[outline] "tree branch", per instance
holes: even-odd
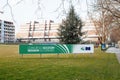
[[[6,4],[2,7],[3,9],[7,6],[8,6],[10,10],[11,16],[14,22],[16,23],[16,21],[15,21],[13,12],[12,7],[9,2],[9,0],[7,0]]]

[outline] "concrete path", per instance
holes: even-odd
[[[119,65],[120,63],[120,49],[119,48],[111,47],[107,49],[106,52],[107,53],[115,53],[116,55],[117,60],[118,58]]]
[[[120,53],[116,53],[116,56],[118,60],[118,61],[120,65]]]

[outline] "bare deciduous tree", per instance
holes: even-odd
[[[112,30],[111,33],[110,37],[112,42],[113,42],[117,43],[120,39],[120,28],[116,28]]]
[[[58,6],[59,7],[55,8],[56,10],[52,12],[57,12],[58,10],[59,13],[57,18],[65,14],[66,16],[66,11],[65,7],[66,3],[70,5],[69,6],[74,3],[76,2],[77,3],[81,3],[79,1],[81,0],[59,0],[61,1]],[[37,3],[37,7],[35,11],[35,16],[36,14],[38,18],[43,17],[43,11],[45,7],[44,8],[44,4],[42,4],[42,1],[44,0],[36,0],[33,2]],[[6,2],[3,6],[2,8],[4,9],[5,7],[9,7],[11,14],[12,17],[15,22],[13,10],[13,6],[10,4],[11,0],[6,0]],[[15,1],[16,3],[16,5],[18,5],[22,3],[24,1],[24,2],[28,0],[17,0]],[[32,1],[34,0],[29,0]]]
[[[88,11],[88,14],[90,18],[94,23],[96,27],[97,32],[100,38],[99,38],[101,43],[103,43],[107,42],[109,38],[107,37],[110,37],[111,32],[114,26],[115,27],[120,27],[120,8],[119,4],[120,6],[120,1],[118,0],[94,0],[94,4],[92,5],[93,9],[93,13],[92,11]]]

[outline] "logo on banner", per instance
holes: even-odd
[[[91,47],[82,47],[81,50],[84,51],[90,51],[91,49]]]

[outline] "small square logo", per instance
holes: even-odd
[[[86,47],[85,50],[91,50],[91,48],[90,47]]]

